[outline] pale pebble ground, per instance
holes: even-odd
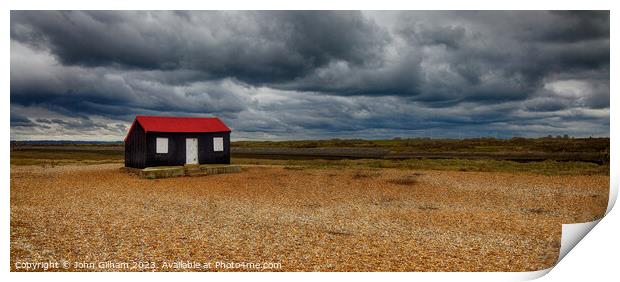
[[[602,217],[606,208],[609,188],[609,176],[552,176],[486,172],[418,171],[391,169],[286,169],[282,167],[245,167],[241,173],[194,177],[148,180],[121,171],[118,164],[55,167],[13,166],[11,170],[11,269],[15,270],[15,261],[118,261],[168,262],[172,261],[281,262],[280,271],[526,271],[544,269],[554,264],[559,253],[561,224],[590,221]]]

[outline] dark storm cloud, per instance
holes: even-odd
[[[261,83],[286,80],[304,75],[308,72],[333,60],[343,60],[357,65],[366,63],[376,56],[388,39],[388,35],[372,22],[364,18],[360,12],[313,12],[309,11],[228,13],[211,12],[46,12],[12,12],[12,38],[17,41],[31,43],[48,48],[64,64],[92,66],[112,66],[156,70],[190,69],[203,71],[206,78],[234,77],[247,82]]]
[[[121,124],[109,125],[110,124],[96,122],[88,118],[80,118],[76,119],[68,120],[57,118],[51,119],[38,119],[36,120],[39,126],[47,126],[49,127],[54,126],[63,130],[68,131],[91,132],[97,132],[101,130],[108,131],[117,132],[121,134],[125,133],[127,127]]]
[[[21,116],[17,114],[11,113],[10,122],[11,129],[25,129],[29,131],[35,129],[41,129],[45,130],[47,129],[51,129],[51,127],[47,125],[34,123],[31,119]]]
[[[11,114],[10,119],[10,123],[11,127],[28,127],[35,126],[35,124],[29,119],[25,117],[15,114]]]
[[[12,43],[11,102],[23,106],[36,106],[42,104],[53,111],[72,117],[86,118],[91,114],[98,114],[106,117],[129,120],[136,114],[152,114],[160,112],[183,112],[190,114],[209,112],[214,113],[233,113],[244,109],[245,105],[238,89],[226,81],[193,81],[171,84],[166,79],[168,72],[138,72],[102,67],[65,66],[57,63],[50,54],[38,53],[18,43]],[[175,76],[184,76],[183,74],[177,75],[173,73],[168,80],[176,80]]]
[[[401,13],[393,32],[404,41],[391,46],[399,54],[396,58],[387,57],[379,66],[353,66],[345,62],[337,62],[317,69],[311,74],[284,85],[286,89],[328,92],[338,95],[396,95],[410,97],[433,105],[444,106],[467,101],[496,102],[515,100],[525,100],[543,86],[545,78],[551,75],[595,70],[607,76],[609,72],[609,16],[608,12],[583,14],[575,13],[521,12],[440,12],[436,13]]]
[[[544,31],[539,33],[538,39],[549,41],[566,42],[570,42],[600,39],[609,39],[610,33],[609,12],[605,11],[551,11],[550,13],[561,17],[559,25],[558,25],[544,27]]]
[[[194,115],[218,115],[244,138],[388,137],[392,135],[425,135],[430,130],[441,131],[446,136],[459,136],[464,132],[484,134],[542,135],[564,133],[579,135],[609,135],[609,11],[448,11],[426,12],[290,11],[227,12],[12,11],[11,16],[11,135],[27,138],[40,135],[64,136],[90,130],[91,134],[119,138],[135,114]]]

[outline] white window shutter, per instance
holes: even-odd
[[[167,154],[168,152],[168,138],[164,138],[158,137],[156,139],[156,153],[160,154]]]
[[[220,151],[224,151],[223,138],[221,137],[214,137],[213,140],[214,151],[218,152]]]

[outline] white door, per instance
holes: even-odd
[[[196,138],[187,138],[186,141],[186,164],[198,164],[198,139]]]

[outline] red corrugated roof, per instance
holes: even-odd
[[[192,133],[219,132],[229,132],[231,131],[219,118],[215,117],[206,118],[200,117],[174,117],[152,116],[137,116],[133,124],[127,135],[133,130],[136,122],[137,122],[143,127],[146,132],[169,132]]]

